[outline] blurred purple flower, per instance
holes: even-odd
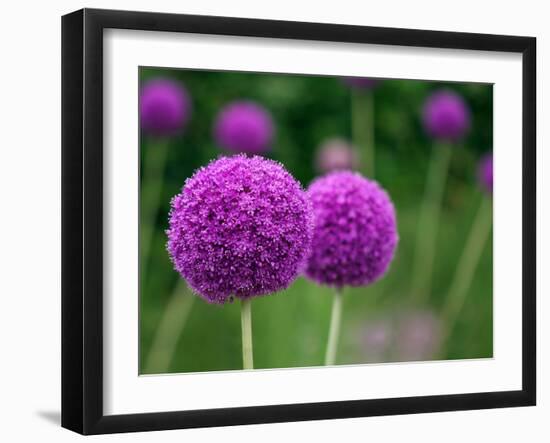
[[[455,142],[465,136],[470,126],[470,112],[468,107],[462,97],[451,91],[445,90],[441,90],[432,94],[427,100],[424,105],[423,112],[423,122],[426,132],[435,139],[444,141]]]
[[[440,321],[433,312],[424,310],[420,310],[403,313],[398,320],[398,326],[396,334],[396,354],[399,361],[412,361],[427,360],[433,358],[439,349],[442,331]]]
[[[311,252],[306,269],[306,276],[319,283],[334,287],[369,285],[384,274],[393,258],[398,239],[395,212],[394,207],[388,195],[378,184],[363,177],[358,173],[343,171],[328,174],[313,181],[307,190],[312,203],[315,226]]]
[[[185,184],[180,194],[173,198],[170,211],[167,249],[176,269],[196,293],[209,302],[222,304],[233,297],[244,298],[268,294],[286,288],[295,279],[305,263],[309,250],[313,231],[311,206],[305,193],[298,182],[278,163],[257,156],[250,158],[243,154],[232,157],[223,157],[198,170]]]
[[[139,110],[141,126],[146,133],[158,137],[175,135],[182,130],[189,119],[191,114],[191,100],[185,88],[180,84],[172,80],[162,78],[158,78],[149,81],[144,84],[140,92],[139,106]]]
[[[391,321],[387,319],[382,318],[366,322],[360,327],[358,336],[360,348],[365,351],[368,362],[382,362],[388,358],[388,352],[391,347],[393,339],[393,330]]]
[[[326,141],[318,148],[316,160],[316,167],[319,172],[325,173],[337,170],[346,170],[355,169],[358,165],[357,155],[352,145],[343,139],[338,138],[334,138]]]
[[[235,101],[223,108],[217,117],[214,129],[214,135],[218,144],[229,151],[236,153],[260,154],[270,150],[272,141],[274,134],[274,128],[272,118],[269,112],[263,107],[258,104],[251,101]]]
[[[358,345],[365,357],[369,362],[410,361],[430,360],[436,356],[441,344],[442,334],[442,326],[440,320],[431,310],[414,310],[395,312],[379,318],[366,321],[359,326],[357,334]]]
[[[479,163],[478,168],[478,179],[482,187],[487,193],[492,194],[493,190],[493,157],[492,153],[486,153],[482,158]]]
[[[375,87],[381,80],[371,78],[363,77],[344,77],[342,80],[347,86],[358,89],[371,89]]]

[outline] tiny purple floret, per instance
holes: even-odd
[[[139,109],[141,126],[144,132],[156,137],[173,136],[183,130],[191,115],[191,100],[185,88],[181,84],[169,79],[159,78],[146,82],[140,92]]]
[[[300,185],[281,164],[258,156],[248,158],[244,154],[231,157],[223,157],[198,170],[191,178],[187,179],[182,191],[172,199],[169,223],[167,248],[175,268],[195,292],[208,302],[222,304],[234,297],[243,299],[273,293],[289,286],[302,270],[309,253],[313,231],[311,206],[306,194]]]
[[[488,194],[493,194],[493,157],[492,153],[488,153],[483,156],[479,163],[478,170],[478,179],[481,186]]]
[[[358,164],[358,160],[356,151],[350,143],[343,139],[338,138],[334,138],[326,141],[320,146],[317,152],[316,163],[317,170],[322,173],[326,173],[338,170],[349,170],[357,168]]]
[[[234,153],[261,154],[270,150],[274,134],[274,127],[272,118],[269,112],[263,106],[251,101],[235,101],[223,108],[217,117],[214,129],[214,135],[217,142],[222,148]]]
[[[318,283],[338,288],[345,286],[364,286],[372,283],[381,277],[387,270],[393,258],[398,241],[398,237],[394,207],[387,193],[374,181],[368,180],[358,173],[346,171],[332,173],[314,180],[308,188],[308,192],[313,208],[315,226],[311,252],[305,272],[307,277]]]
[[[462,97],[454,92],[447,90],[441,90],[432,94],[427,100],[424,105],[423,112],[423,122],[426,132],[432,137],[437,140],[451,142],[455,142],[463,138],[470,128],[470,112],[468,107]]]

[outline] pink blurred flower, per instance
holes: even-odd
[[[493,190],[493,157],[492,153],[486,153],[482,158],[479,163],[478,168],[478,179],[481,186],[488,194],[492,194]]]
[[[418,310],[404,313],[400,316],[396,333],[396,354],[399,361],[409,361],[428,360],[434,358],[439,348],[442,333],[440,321],[436,315],[432,312],[427,310]]]
[[[429,310],[417,310],[390,313],[384,316],[366,321],[360,327],[357,333],[358,344],[365,356],[367,362],[415,361],[430,360],[435,358],[441,344],[442,329],[440,320],[435,313]]]
[[[325,173],[337,170],[356,169],[358,165],[358,161],[357,154],[353,146],[345,140],[341,138],[332,138],[325,141],[318,149],[316,159],[316,168],[321,173]]]
[[[378,318],[364,324],[359,333],[359,345],[365,352],[368,362],[384,362],[388,357],[388,352],[391,347],[393,339],[393,329],[391,321],[386,318]]]
[[[343,82],[348,86],[352,88],[359,89],[372,89],[377,86],[380,81],[379,79],[375,79],[366,77],[344,77]]]

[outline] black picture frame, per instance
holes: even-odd
[[[221,17],[84,9],[63,16],[62,21],[62,426],[82,434],[94,434],[341,418],[535,405],[536,399],[536,84],[536,38],[525,37],[370,27]],[[103,165],[103,31],[109,28],[324,41],[507,52],[522,54],[523,74],[522,123],[523,179],[522,390],[510,391],[330,402],[118,415],[103,415]]]

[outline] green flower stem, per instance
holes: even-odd
[[[342,313],[342,300],[343,298],[341,289],[336,289],[334,294],[331,317],[325,360],[325,365],[329,366],[335,364],[339,337]]]
[[[168,139],[164,139],[149,144],[145,151],[142,169],[142,185],[143,192],[140,209],[141,213],[141,240],[140,244],[141,270],[142,275],[145,275],[148,262],[151,245],[154,233],[155,223],[160,204],[163,186],[163,177],[165,169],[169,143]]]
[[[241,317],[242,339],[242,347],[243,365],[243,369],[253,369],[253,349],[252,332],[251,309],[251,299],[243,299],[241,302]]]
[[[442,313],[442,317],[445,327],[442,343],[445,343],[450,336],[454,328],[459,315],[462,310],[477,267],[484,249],[492,227],[492,200],[485,197],[481,203],[474,221],[467,241],[453,278]]]
[[[184,329],[195,299],[196,297],[188,292],[185,282],[182,279],[177,285],[166,306],[162,317],[157,328],[144,368],[144,373],[166,373],[170,367],[180,337]]]
[[[430,162],[423,200],[418,222],[414,262],[413,266],[412,295],[417,303],[422,303],[430,296],[432,277],[441,207],[453,146],[445,145],[434,145]]]
[[[352,133],[353,143],[359,151],[359,156],[362,173],[370,178],[374,178],[375,172],[374,126],[374,103],[372,91],[352,90]]]

